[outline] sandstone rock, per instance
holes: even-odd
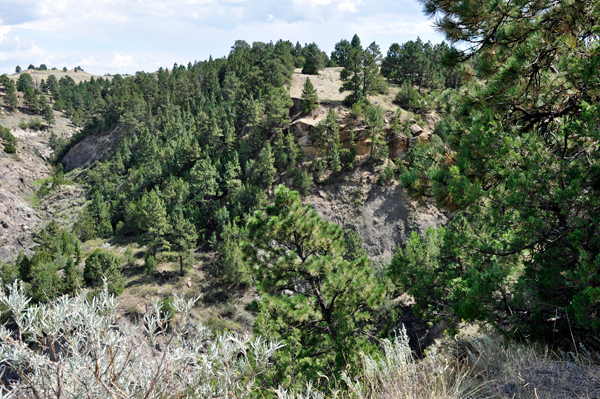
[[[415,124],[414,124],[410,126],[411,133],[415,136],[419,135],[423,130],[419,125]]]

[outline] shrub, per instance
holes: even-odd
[[[397,94],[395,98],[395,102],[402,107],[409,110],[414,112],[418,112],[421,108],[421,103],[422,99],[421,96],[416,89],[413,88],[411,84],[407,81],[405,81],[402,86],[401,90]]]
[[[146,273],[146,274],[151,275],[155,274],[157,270],[157,262],[154,256],[150,255],[148,255],[144,263],[144,269]]]
[[[394,170],[395,172],[394,164],[392,161],[388,161],[386,165],[380,173],[377,180],[378,184],[384,185],[390,183],[394,178]]]
[[[4,152],[11,154],[12,154],[16,153],[16,149],[14,145],[10,144],[8,144],[4,146]]]
[[[201,325],[193,329],[189,320],[190,313],[198,298],[187,301],[176,296],[172,302],[172,309],[181,316],[175,326],[169,330],[169,318],[160,301],[152,301],[152,309],[144,315],[142,326],[144,334],[132,334],[128,329],[118,328],[117,299],[109,293],[106,285],[92,301],[81,295],[72,298],[64,297],[50,304],[39,305],[33,314],[28,306],[31,299],[26,296],[21,282],[15,282],[8,290],[8,296],[0,289],[0,309],[7,309],[15,322],[14,330],[0,325],[0,366],[5,370],[10,370],[16,378],[3,380],[3,388],[7,389],[11,398],[47,398],[52,393],[60,392],[60,397],[128,398],[205,397],[228,397],[243,398],[252,397],[256,392],[255,380],[270,368],[270,358],[282,344],[246,334],[225,333],[213,338],[209,330]],[[36,345],[25,345],[26,336],[29,341]]]
[[[37,130],[35,131],[41,130],[44,126],[43,122],[40,118],[36,117],[35,117],[28,123],[28,127],[33,130]]]
[[[354,119],[358,119],[363,116],[364,116],[364,112],[362,107],[360,103],[353,103],[350,109],[349,115]]]
[[[295,169],[293,172],[293,185],[302,195],[306,195],[309,193],[312,186],[312,178],[308,172]]]
[[[122,273],[119,259],[115,255],[97,248],[85,261],[84,274],[84,281],[93,287],[98,287],[103,285],[103,280],[105,279],[108,286],[109,293],[119,295],[123,292],[125,284],[125,280]]]

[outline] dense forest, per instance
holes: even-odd
[[[55,111],[64,112],[81,130],[69,140],[53,137],[56,186],[65,178],[60,162],[69,149],[89,135],[110,131],[119,138],[112,155],[77,174],[89,200],[70,232],[52,222],[37,235],[34,256],[20,255],[13,264],[2,264],[2,282],[25,281],[25,290],[36,303],[50,302],[85,285],[119,295],[124,288],[120,259],[100,249],[87,257],[83,271],[75,267],[82,262],[81,243],[94,238],[120,237],[146,245],[145,272],[156,273],[156,256],[165,251],[175,252],[182,277],[193,260],[192,251],[202,247],[219,254],[211,273],[234,287],[258,290],[254,332],[284,344],[270,355],[275,367],[257,377],[260,386],[300,389],[310,382],[319,389],[333,389],[335,378],[348,389],[360,372],[361,356],[376,356],[383,341],[393,337],[403,321],[395,299],[406,292],[415,299],[414,314],[428,323],[445,321],[449,335],[468,321],[490,325],[509,339],[540,342],[565,350],[580,344],[597,349],[600,303],[600,6],[596,1],[458,2],[423,0],[426,14],[437,17],[437,26],[453,45],[424,43],[421,39],[391,45],[385,57],[376,42],[364,47],[358,36],[338,42],[330,56],[313,44],[235,42],[228,56],[127,77],[97,78],[77,84],[71,79],[50,77],[36,86],[26,72],[15,83],[3,76],[5,108],[13,111],[18,105],[15,91],[22,92],[26,107],[52,127]],[[319,157],[306,158],[287,129],[292,109],[309,114],[318,104],[317,92],[307,78],[301,102],[297,108],[287,89],[295,67],[310,75],[332,66],[340,67],[341,92],[348,94],[344,101],[354,118],[364,120],[373,142],[366,165],[387,165],[379,177],[382,185],[398,180],[406,196],[435,204],[450,215],[448,224],[411,237],[397,252],[383,273],[376,273],[356,233],[323,219],[301,201],[327,169],[333,177],[357,167],[356,147],[341,148],[335,110],[314,129],[324,149]],[[418,115],[436,111],[441,117],[429,142],[417,142],[402,160],[387,163],[388,149],[383,130],[383,110],[369,102],[370,95],[389,92],[389,85],[399,86],[392,129],[410,137],[400,118],[403,109]],[[1,130],[5,152],[15,152],[15,137]],[[287,186],[273,183],[282,174],[292,183]]]

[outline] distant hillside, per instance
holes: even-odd
[[[32,77],[34,81],[41,81],[42,79],[47,80],[50,75],[54,75],[58,81],[65,76],[69,76],[77,83],[84,81],[89,81],[93,77],[97,78],[101,76],[92,75],[86,72],[80,71],[76,72],[73,70],[67,70],[67,72],[63,72],[62,70],[36,70],[28,69],[21,72],[13,74],[8,76],[12,79],[16,81],[22,73],[29,73]]]

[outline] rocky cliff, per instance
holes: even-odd
[[[297,112],[300,99],[294,99],[295,105],[291,113],[293,119],[286,129],[293,134],[298,145],[308,157],[314,157],[320,154],[321,149],[316,141],[314,132],[317,125],[327,117],[330,109],[334,109],[338,116],[337,121],[340,131],[339,137],[342,148],[350,148],[351,144],[349,140],[351,130],[354,131],[357,156],[371,153],[371,139],[368,127],[363,117],[357,118],[352,117],[346,107],[329,103],[320,103],[318,107],[307,115],[302,115]],[[406,132],[396,133],[391,130],[391,122],[394,115],[392,111],[387,111],[384,118],[384,135],[390,149],[390,159],[402,158],[410,150],[417,140],[426,141],[430,140],[434,126],[439,119],[434,113],[426,118],[424,127],[419,126],[414,120],[409,120],[410,126]],[[405,115],[403,121],[409,117]]]

